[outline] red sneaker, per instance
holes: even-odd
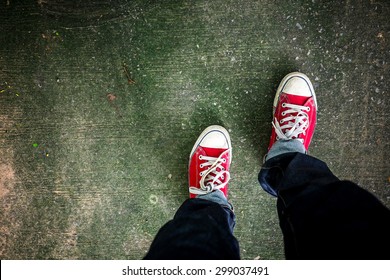
[[[190,198],[195,198],[197,195],[206,194],[218,189],[222,191],[227,198],[228,194],[228,182],[230,178],[229,169],[232,157],[231,141],[228,131],[224,128],[216,124],[205,129],[198,138],[190,154],[189,169],[189,188]]]
[[[302,73],[294,72],[285,76],[278,87],[274,101],[273,108],[273,127],[270,142],[268,149],[269,150],[276,141],[280,139],[286,140],[297,139],[302,142],[307,152],[309,146],[315,129],[316,121],[317,105],[315,93],[312,85],[308,77]]]

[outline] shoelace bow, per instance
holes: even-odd
[[[282,116],[287,116],[279,121],[275,118],[272,124],[275,129],[277,135],[277,139],[288,140],[293,139],[297,139],[303,143],[303,139],[298,138],[299,134],[303,133],[304,136],[309,124],[309,119],[308,115],[305,111],[310,111],[310,107],[303,106],[285,103],[283,103],[282,106],[284,108],[290,108],[282,112]]]
[[[201,163],[200,166],[202,168],[207,166],[211,166],[208,169],[201,172],[200,189],[192,186],[189,189],[190,193],[195,194],[206,194],[215,190],[225,187],[230,179],[230,173],[221,165],[227,161],[222,157],[227,153],[229,153],[230,149],[228,149],[221,154],[218,158],[214,157],[204,156],[199,156],[199,160],[203,160],[206,162]]]

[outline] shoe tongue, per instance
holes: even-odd
[[[228,149],[220,148],[214,148],[206,147],[202,147],[202,148],[206,154],[206,156],[214,157],[218,158],[221,154],[222,153]]]
[[[308,99],[312,98],[311,97],[305,96],[296,95],[288,93],[289,94],[285,93],[286,98],[288,103],[293,104],[304,106]]]

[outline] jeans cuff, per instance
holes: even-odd
[[[202,195],[198,195],[197,198],[211,201],[219,204],[223,207],[227,208],[232,211],[233,211],[233,207],[231,203],[229,203],[223,192],[219,190],[216,190],[207,194]]]
[[[289,140],[279,140],[275,142],[269,151],[265,158],[265,162],[266,161],[282,154],[296,152],[306,154],[307,152],[303,144],[303,143],[296,139],[293,139]]]

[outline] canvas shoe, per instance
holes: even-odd
[[[228,182],[230,178],[229,168],[232,158],[232,150],[230,137],[228,131],[224,128],[218,125],[214,125],[206,128],[200,135],[191,151],[189,163],[189,192],[190,198],[195,198],[199,195],[206,194],[218,189],[222,191],[227,198],[228,194]]]
[[[302,142],[307,152],[316,126],[317,104],[315,93],[312,85],[308,77],[302,73],[294,72],[285,76],[281,82],[277,90],[273,105],[273,127],[270,141],[268,149],[269,150],[277,140],[283,139],[284,140],[296,139]]]

